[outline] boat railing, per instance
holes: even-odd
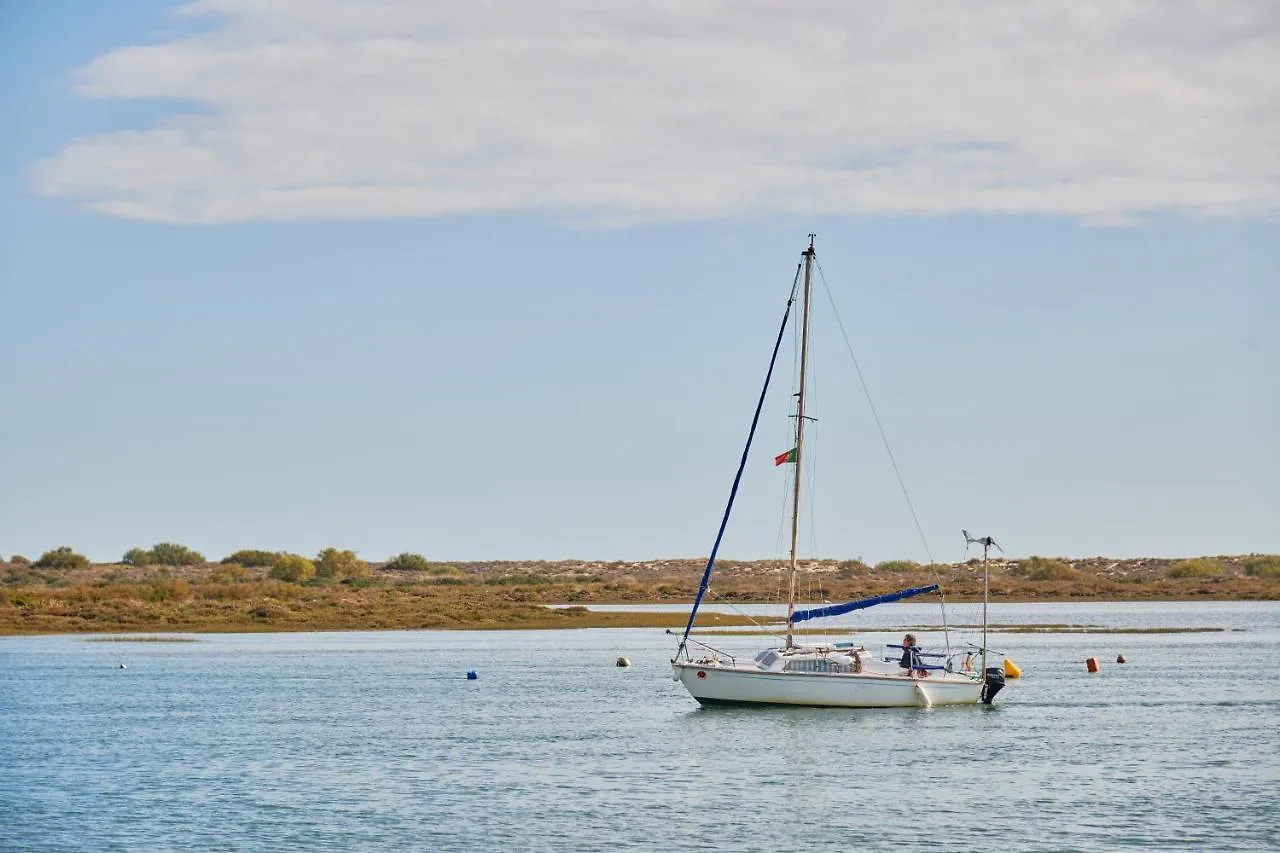
[[[716,656],[717,662],[720,657],[727,658],[731,665],[736,663],[736,658],[731,654],[725,651],[721,650],[699,641],[690,636],[686,638],[686,642],[691,643],[712,652]],[[691,656],[688,658],[692,661]]]
[[[950,660],[945,652],[935,652],[923,651],[913,646],[913,664],[912,669],[917,670],[940,671],[951,671]],[[883,658],[884,662],[896,663],[901,661],[901,652],[905,651],[907,647],[901,644],[885,644],[886,653]],[[898,654],[892,655],[888,653],[889,648],[898,650]],[[925,659],[940,661],[939,663],[926,663]]]

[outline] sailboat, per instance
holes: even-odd
[[[986,666],[986,606],[988,586],[984,560],[983,640],[980,649],[981,665],[975,673],[970,666],[954,667],[951,653],[926,652],[911,646],[886,646],[896,654],[872,653],[866,646],[849,643],[805,644],[797,640],[795,625],[809,620],[835,616],[873,606],[938,591],[937,583],[850,602],[797,610],[798,545],[801,513],[801,467],[804,456],[813,272],[816,255],[812,233],[797,270],[746,444],[711,553],[675,655],[671,660],[673,676],[702,705],[784,705],[871,708],[990,704],[1004,684],[1003,668]],[[785,642],[762,650],[749,659],[715,649],[690,636],[697,614],[707,590],[743,474],[795,300],[803,267],[798,391],[796,401],[794,448],[774,461],[794,463]]]

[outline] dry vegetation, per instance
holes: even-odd
[[[227,562],[179,566],[68,563],[61,568],[20,561],[0,562],[0,633],[293,630],[426,628],[678,627],[685,614],[594,613],[581,608],[547,609],[545,603],[687,602],[693,597],[705,561],[692,559],[637,562],[546,561],[437,564],[400,558],[391,564],[355,565],[344,578],[340,572],[310,576],[301,583],[278,580],[280,561],[249,567]],[[1079,599],[1280,599],[1280,556],[1250,555],[1178,559],[1032,558],[991,562],[991,593],[994,600]],[[940,578],[952,600],[973,599],[981,594],[981,568],[976,561],[933,567],[905,561],[886,561],[872,567],[856,560],[815,560],[804,563],[799,586],[803,600],[841,600],[882,593]],[[743,602],[778,601],[784,594],[785,567],[777,561],[720,561],[713,590],[717,598]],[[742,619],[707,616],[699,624],[742,625]]]

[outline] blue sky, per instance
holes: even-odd
[[[0,379],[6,405],[0,456],[0,552],[32,555],[63,543],[107,561],[133,546],[178,540],[216,558],[243,546],[311,552],[336,544],[376,560],[407,549],[438,559],[636,559],[705,554],[715,532],[792,275],[810,230],[936,557],[963,557],[959,528],[996,535],[1013,554],[1132,555],[1280,552],[1280,242],[1273,116],[1265,115],[1277,28],[1254,4],[1182,8],[1159,27],[1033,18],[1000,21],[1041,49],[1018,55],[988,33],[944,39],[945,22],[890,19],[802,34],[813,95],[793,113],[785,61],[756,49],[779,29],[767,5],[743,5],[709,68],[691,65],[705,17],[727,14],[717,2],[584,20],[571,0],[531,22],[513,4],[500,29],[458,7],[387,3],[353,21],[341,5],[210,1],[180,9],[163,3],[30,2],[0,9],[0,85],[8,127],[0,155]],[[924,557],[820,288],[815,299],[814,457],[803,551],[820,556]],[[770,458],[789,447],[790,366],[774,389],[723,554],[756,559],[781,554],[785,480]],[[1145,63],[1095,61],[1101,52],[1139,39]],[[1023,84],[991,97],[1010,77],[991,57],[1010,62]],[[848,43],[869,28],[880,53]],[[633,45],[638,70],[609,45]],[[480,51],[480,67],[447,64]]]

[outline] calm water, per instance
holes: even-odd
[[[1235,629],[1226,633],[1162,635],[1006,635],[991,641],[1021,664],[1027,677],[1002,692],[995,707],[873,711],[700,709],[668,675],[672,640],[657,629],[479,633],[412,632],[205,636],[184,645],[103,643],[72,637],[0,639],[0,850],[388,850],[441,851],[762,850],[1274,850],[1280,847],[1280,604],[1235,604],[1005,605],[992,612],[996,621],[1119,625],[1215,625]],[[886,628],[933,618],[937,609],[894,604],[875,611],[887,630],[866,635],[868,642],[893,641]],[[751,637],[716,640],[739,649],[758,645]],[[1082,660],[1097,655],[1103,672],[1089,676]],[[632,659],[631,670],[612,666],[618,654]]]

